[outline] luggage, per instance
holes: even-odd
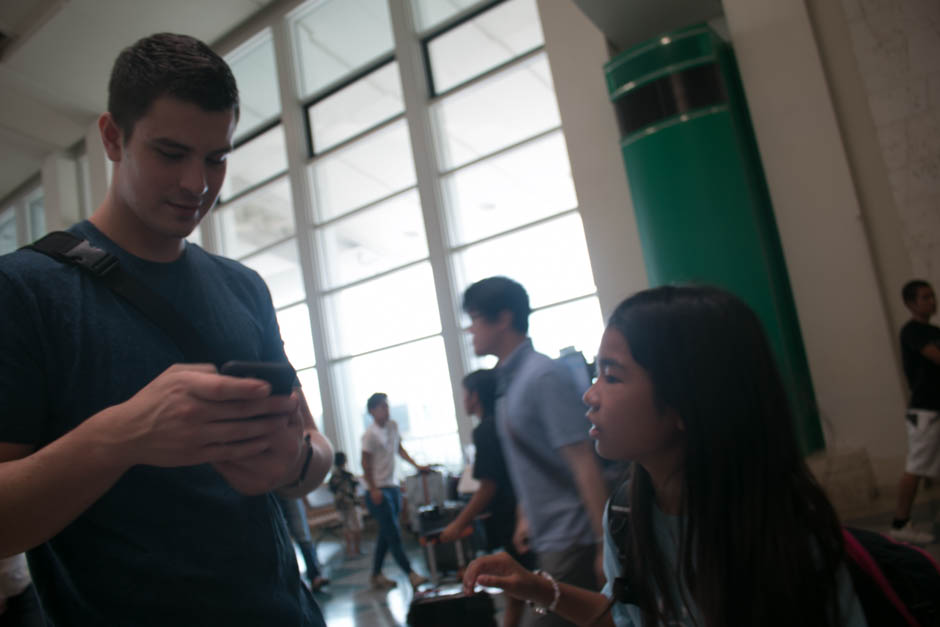
[[[430,578],[435,585],[439,585],[445,574],[454,573],[458,581],[461,579],[463,570],[475,554],[473,539],[473,528],[469,526],[463,530],[462,536],[454,542],[446,543],[439,542],[439,535],[460,511],[459,507],[452,505],[448,507],[431,506],[422,509],[420,516],[422,529],[419,541],[423,548]]]
[[[414,627],[496,627],[494,599],[485,590],[468,596],[463,594],[458,584],[444,588],[433,589],[413,598],[407,617],[407,625]]]
[[[430,505],[443,505],[446,495],[446,489],[444,476],[441,472],[433,470],[425,473],[419,473],[406,477],[405,484],[405,493],[407,500],[407,518],[409,527],[413,533],[420,534],[420,530],[418,512],[419,508]]]

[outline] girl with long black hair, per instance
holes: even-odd
[[[702,286],[668,287],[645,290],[622,302],[611,316],[598,353],[598,379],[584,396],[598,452],[605,458],[633,461],[632,477],[626,487],[630,511],[625,533],[614,535],[608,523],[605,535],[606,588],[599,593],[555,582],[550,575],[525,571],[504,554],[479,558],[468,567],[463,582],[468,592],[477,584],[502,588],[511,596],[529,601],[540,611],[552,611],[578,625],[650,626],[654,625],[859,627],[867,624],[847,571],[840,525],[836,514],[801,457],[785,392],[770,348],[756,315],[742,301],[721,289]]]

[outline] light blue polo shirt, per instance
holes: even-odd
[[[573,474],[559,449],[588,439],[590,424],[585,415],[587,408],[582,401],[583,390],[578,390],[571,374],[564,365],[534,350],[528,338],[497,366],[500,394],[497,400],[496,415],[504,454],[515,491],[529,522],[531,547],[538,553],[557,552],[577,546],[593,545],[599,541],[594,535],[589,515],[582,500]]]

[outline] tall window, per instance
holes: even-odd
[[[371,421],[364,405],[372,392],[388,393],[393,418],[398,423],[406,449],[419,461],[460,464],[460,450],[437,304],[419,198],[398,65],[393,53],[394,44],[387,0],[335,0],[315,3],[295,16],[292,31],[296,55],[300,61],[299,97],[305,105],[309,155],[307,168],[312,196],[312,243],[315,250],[332,378],[336,384],[338,445],[358,464],[361,434]]]
[[[487,11],[427,33],[423,38],[432,97],[431,108],[451,255],[456,276],[455,290],[458,294],[472,282],[493,275],[507,275],[526,286],[534,312],[530,320],[530,334],[537,349],[554,356],[570,345],[592,356],[602,332],[602,322],[551,77],[534,0],[508,0]],[[426,19],[431,6],[439,8],[430,21],[445,19],[438,4],[413,0],[419,21]]]
[[[308,304],[299,258],[294,206],[287,174],[287,156],[284,131],[280,118],[281,112],[273,39],[270,32],[264,31],[240,47],[227,58],[238,83],[240,94],[240,122],[234,138],[235,148],[228,158],[227,175],[213,224],[220,252],[243,263],[258,272],[266,282],[271,293],[287,355],[295,368],[318,427],[323,429],[323,412],[318,383]]]

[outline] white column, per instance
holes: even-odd
[[[85,148],[88,162],[89,178],[89,196],[91,204],[89,211],[92,212],[103,203],[110,183],[111,171],[111,164],[105,152],[97,123],[97,121],[89,126],[85,134]]]
[[[902,413],[905,407],[905,396],[893,347],[897,340],[880,294],[871,248],[864,229],[860,207],[809,16],[804,3],[773,0],[723,0],[723,4],[761,154],[797,308],[823,424],[828,448],[868,448],[882,482],[892,482],[900,472],[905,446]]]
[[[608,96],[603,70],[609,56],[605,37],[570,0],[539,0],[538,8],[569,157],[587,244],[601,308],[606,318],[623,298],[649,286],[626,173],[620,150],[620,133],[613,107]]]
[[[396,46],[395,51],[399,65],[419,192],[442,328],[442,334],[456,411],[458,432],[462,446],[472,442],[472,423],[470,417],[463,411],[462,378],[468,368],[462,356],[461,345],[460,307],[450,287],[456,283],[447,249],[443,198],[438,180],[439,166],[437,159],[428,104],[429,96],[420,43],[416,36],[410,2],[405,0],[388,0]]]
[[[61,230],[73,224],[81,219],[81,208],[80,191],[75,162],[62,153],[53,153],[44,158],[41,168],[41,177],[43,189],[46,227],[47,231]],[[36,234],[32,234],[34,240]]]

